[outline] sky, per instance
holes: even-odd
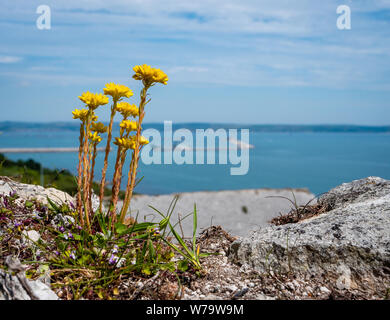
[[[140,83],[131,78],[133,66],[145,63],[165,71],[169,78],[168,86],[158,85],[150,89],[151,99],[144,122],[160,122],[167,120],[178,122],[203,122],[267,124],[339,124],[390,125],[390,0],[195,0],[90,0],[11,0],[0,0],[0,121],[72,121],[71,111],[83,106],[77,97],[84,91],[101,92],[106,83],[113,82],[129,86],[136,93],[129,102],[138,103]],[[351,30],[340,30],[335,23],[340,15],[335,11],[340,4],[351,8]],[[49,5],[51,12],[51,30],[40,30],[35,23],[40,15],[37,11],[39,5]],[[109,106],[102,106],[97,113],[103,121],[109,119]]]

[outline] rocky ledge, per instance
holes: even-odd
[[[292,274],[296,277],[327,280],[329,291],[335,290],[340,291],[360,293],[366,297],[376,296],[385,297],[390,287],[390,181],[375,177],[369,177],[364,179],[342,184],[322,196],[318,200],[319,204],[327,207],[328,211],[317,216],[291,224],[264,227],[254,232],[250,236],[239,239],[232,243],[229,253],[229,259],[245,268],[255,270],[260,273]]]

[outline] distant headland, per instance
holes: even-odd
[[[240,124],[218,123],[197,123],[199,122],[187,123],[179,122],[177,123],[173,123],[173,129],[186,128],[190,130],[201,129],[216,129],[220,128],[229,129],[239,129],[243,128],[248,129],[252,132],[280,132],[291,133],[306,132],[343,133],[390,133],[390,125],[386,126],[372,126],[360,125],[338,124],[305,125],[285,124]],[[29,130],[62,131],[75,131],[79,130],[79,124],[74,122],[49,122],[45,123],[29,122],[22,122],[4,121],[0,123],[0,132],[6,133]],[[144,129],[153,128],[159,130],[163,130],[164,123],[154,123],[150,122],[143,125]]]

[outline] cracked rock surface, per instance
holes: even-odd
[[[301,274],[312,277],[321,277],[331,281],[336,290],[364,290],[373,294],[380,292],[384,294],[390,287],[390,181],[375,177],[369,177],[340,185],[319,198],[319,203],[327,204],[332,210],[322,214],[299,222],[277,226],[267,226],[255,231],[248,236],[237,240],[231,244],[228,258],[235,263],[263,273],[271,272]]]

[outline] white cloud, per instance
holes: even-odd
[[[292,2],[288,0],[196,0],[110,0],[58,0],[46,1],[52,10],[52,31],[43,33],[26,26],[35,16],[36,5],[26,0],[7,3],[0,13],[0,26],[9,31],[3,36],[7,52],[17,55],[39,57],[47,62],[31,66],[29,70],[39,73],[30,75],[42,79],[49,78],[62,84],[71,82],[72,76],[86,81],[94,75],[97,69],[118,74],[132,63],[147,63],[163,68],[173,81],[257,86],[313,86],[338,87],[342,84],[353,87],[382,87],[390,82],[389,76],[390,28],[384,28],[384,22],[375,20],[369,13],[390,9],[390,0],[373,0],[368,2],[363,0],[345,1],[352,8],[352,31],[339,31],[336,26],[338,0],[321,1],[303,0]],[[29,42],[24,44],[27,33]]]
[[[14,56],[0,56],[0,63],[5,64],[9,64],[16,63],[22,60],[22,58]]]

